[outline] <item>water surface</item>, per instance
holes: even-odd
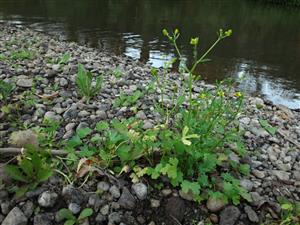
[[[164,59],[174,57],[174,52],[172,48],[161,34],[162,28],[179,28],[182,33],[179,44],[185,56],[191,58],[192,52],[189,45],[189,38],[193,36],[200,36],[200,50],[204,50],[216,39],[216,31],[220,28],[233,28],[234,35],[220,44],[210,56],[213,61],[200,67],[198,71],[206,81],[211,82],[228,77],[233,77],[238,80],[243,77],[239,87],[248,92],[261,95],[277,104],[282,104],[292,108],[300,108],[300,9],[283,8],[271,5],[265,5],[249,0],[0,0],[0,20],[9,21],[16,24],[25,25],[49,33],[59,33],[64,39],[86,44],[116,54],[125,54],[143,62],[150,62],[154,66],[158,67],[163,65]]]

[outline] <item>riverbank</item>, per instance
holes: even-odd
[[[243,201],[238,206],[222,204],[212,201],[200,205],[191,201],[191,196],[184,194],[163,180],[159,183],[143,178],[138,185],[132,184],[128,174],[116,178],[106,171],[85,181],[80,180],[71,185],[60,174],[56,174],[35,190],[30,191],[20,199],[14,199],[8,188],[13,182],[2,172],[0,173],[5,185],[0,185],[1,212],[0,217],[3,225],[24,224],[63,224],[57,213],[61,208],[67,207],[76,215],[84,208],[93,208],[94,214],[84,224],[176,224],[203,224],[208,217],[213,222],[224,225],[235,224],[260,224],[268,219],[277,220],[282,211],[276,197],[283,196],[291,200],[300,201],[300,124],[300,110],[291,110],[282,106],[275,106],[257,97],[246,96],[243,113],[238,116],[240,130],[244,130],[244,139],[248,153],[244,158],[231,154],[231,160],[237,163],[246,163],[250,165],[250,175],[241,178],[241,185],[251,194],[252,202]],[[144,122],[143,129],[147,130],[163,122],[161,117],[153,107],[153,100],[159,101],[159,93],[153,92],[139,97],[133,105],[116,103],[122,93],[129,96],[146,89],[152,81],[151,67],[126,57],[110,55],[75,43],[60,41],[58,37],[53,37],[24,28],[18,28],[1,24],[0,47],[0,79],[15,85],[14,91],[7,104],[21,102],[22,108],[5,109],[0,116],[0,147],[4,148],[14,145],[22,147],[22,143],[15,143],[8,139],[13,132],[23,130],[27,131],[27,136],[21,133],[20,137],[26,137],[21,142],[32,138],[35,144],[35,132],[28,131],[36,127],[43,128],[48,127],[42,122],[46,119],[60,122],[56,132],[50,143],[54,146],[61,141],[70,139],[81,128],[94,128],[99,121],[136,117]],[[95,74],[103,74],[103,85],[100,93],[88,103],[79,96],[75,84],[78,64],[84,65],[85,69]],[[198,81],[193,88],[194,95],[204,89],[211,90],[216,87]],[[169,87],[167,94],[171,95],[173,87]],[[267,121],[268,125],[264,128],[261,121]],[[4,162],[11,158],[1,157],[1,161]],[[175,81],[179,76],[175,74],[171,76]],[[164,101],[171,99],[169,95]]]

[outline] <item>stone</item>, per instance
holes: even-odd
[[[185,214],[186,206],[184,202],[181,198],[177,197],[172,197],[168,199],[166,204],[165,207],[165,211],[168,217],[170,217],[171,220],[173,216],[175,218],[180,222],[182,222]]]
[[[64,78],[61,78],[59,82],[60,84],[60,86],[64,87],[68,86],[68,80]]]
[[[55,219],[53,214],[51,213],[42,213],[44,214],[39,214],[35,216],[34,215],[34,220],[33,225],[54,225],[55,223],[54,224],[54,219]]]
[[[136,118],[143,120],[146,120],[147,118],[146,113],[145,115],[144,111],[140,111],[136,114]]]
[[[116,224],[120,223],[122,218],[122,215],[118,212],[115,212],[111,213],[108,217],[108,219],[109,223]]]
[[[9,140],[9,142],[12,146],[20,148],[24,147],[28,145],[32,145],[33,146],[38,147],[39,144],[37,134],[31,130],[24,130],[22,131],[16,131],[11,134]]]
[[[5,218],[1,225],[27,225],[27,218],[24,214],[18,207],[14,207],[8,214]]]
[[[270,172],[280,180],[285,181],[289,181],[290,177],[290,173],[288,172],[283,171],[279,170],[273,170]]]
[[[234,225],[239,218],[241,214],[239,209],[237,207],[233,206],[227,206],[226,208],[221,211],[220,218],[220,225]]]
[[[261,179],[265,177],[265,172],[263,171],[258,170],[254,169],[256,170],[252,170],[253,175],[256,177]]]
[[[31,201],[25,201],[27,202],[23,205],[22,205],[21,209],[26,217],[29,218],[30,218],[33,213],[35,207],[34,206],[33,202]]]
[[[109,209],[110,209],[109,205],[105,205],[100,209],[100,213],[103,215],[108,215],[109,213]]]
[[[125,186],[122,191],[122,194],[118,201],[118,204],[122,207],[126,209],[132,209],[134,208],[136,203],[135,199],[128,189]]]
[[[249,131],[258,137],[265,137],[269,136],[269,133],[264,129],[263,129],[258,121],[259,120],[252,120],[247,128],[248,128]]]
[[[104,192],[108,191],[110,187],[109,183],[108,183],[104,181],[100,181],[97,185],[97,190],[104,191]]]
[[[211,197],[209,197],[208,202],[207,200],[206,207],[207,207],[209,211],[213,212],[217,212],[221,210],[225,207],[226,204],[224,200]]]
[[[107,119],[107,115],[105,111],[99,110],[97,110],[96,113],[97,117],[101,120],[103,120]]]
[[[160,207],[160,201],[155,199],[150,199],[150,205],[152,208],[156,208]]]
[[[265,200],[264,197],[263,197],[257,192],[250,192],[252,200],[251,205],[256,206],[258,206],[262,204],[262,202],[266,201]]]
[[[186,200],[189,201],[193,201],[194,199],[193,194],[191,190],[188,191],[188,193],[184,192],[181,190],[180,189],[179,194],[181,198]]]
[[[296,181],[300,181],[300,171],[293,171],[293,176]]]
[[[32,79],[25,76],[19,76],[16,84],[17,86],[27,88],[33,87],[33,81]]]
[[[11,206],[10,202],[6,201],[2,201],[4,202],[1,202],[1,210],[4,215],[6,215],[10,212],[11,208]]]
[[[113,197],[113,198],[117,198],[116,199],[120,197],[121,194],[119,188],[115,185],[114,185],[110,187],[109,191]]]
[[[161,189],[161,193],[164,195],[162,196],[169,196],[172,192],[172,190],[170,189],[164,189],[162,191]]]
[[[81,210],[81,206],[79,204],[75,203],[71,203],[68,205],[68,209],[73,213],[71,214],[78,214]]]
[[[145,200],[147,197],[147,186],[143,183],[137,183],[132,185],[132,190],[140,200]]]
[[[60,122],[61,118],[62,119],[60,115],[57,115],[55,112],[49,111],[45,113],[44,118],[46,120],[57,122]]]
[[[253,182],[248,179],[244,179],[240,180],[240,185],[244,188],[249,192],[252,191],[252,190],[254,186]]]
[[[66,185],[68,186],[63,187],[62,193],[62,197],[69,203],[76,203],[80,205],[84,201],[84,197],[80,191],[71,185]]]
[[[248,217],[250,221],[254,223],[258,223],[259,221],[259,219],[255,211],[249,206],[245,206],[244,209],[244,210]]]
[[[65,127],[66,132],[67,131],[71,131],[75,128],[76,124],[77,123],[68,123]]]
[[[38,201],[39,205],[46,208],[53,207],[56,202],[56,201],[58,197],[58,195],[54,192],[53,192],[48,191],[44,192],[39,196]]]
[[[154,128],[154,124],[153,123],[149,121],[145,121],[143,127],[141,128],[145,129],[145,130]]]
[[[52,65],[52,70],[56,71],[57,73],[60,69],[60,65],[59,64],[56,64]]]
[[[76,118],[78,114],[77,106],[75,105],[73,105],[70,107],[64,112],[63,117],[65,119],[69,119]]]

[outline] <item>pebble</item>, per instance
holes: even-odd
[[[140,200],[145,200],[147,197],[147,186],[145,184],[141,183],[137,183],[132,185],[132,189],[133,191]]]
[[[58,196],[55,192],[45,191],[47,192],[43,192],[38,199],[38,201],[39,205],[46,208],[53,207],[56,202],[56,201],[58,197]]]
[[[221,211],[220,218],[220,225],[234,225],[239,218],[241,214],[240,210],[237,207],[233,206],[227,206],[226,208]]]
[[[109,191],[113,197],[114,198],[118,199],[119,198],[121,194],[119,188],[115,185],[114,185],[110,187]]]
[[[81,206],[79,204],[75,203],[71,203],[68,205],[68,209],[73,213],[71,214],[78,214],[81,210]]]
[[[224,200],[211,197],[210,197],[207,202],[206,204],[206,208],[207,207],[209,211],[213,212],[217,212],[224,208],[226,204]]]
[[[14,207],[8,214],[3,221],[1,225],[27,225],[28,218],[27,220],[27,218],[22,211],[18,207]]]
[[[109,183],[108,183],[104,181],[100,181],[97,185],[97,189],[105,192],[109,190],[110,188],[110,187]]]
[[[258,223],[259,221],[259,219],[255,211],[249,206],[245,206],[244,209],[244,210],[248,217],[250,221],[254,223]]]

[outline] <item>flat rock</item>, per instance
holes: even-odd
[[[1,225],[26,225],[27,223],[27,218],[24,214],[18,207],[14,207],[5,218]]]
[[[177,219],[180,222],[182,222],[183,219],[185,214],[186,207],[184,202],[181,198],[177,197],[172,197],[168,199],[166,204],[165,207],[165,211],[168,217],[169,216],[171,218],[173,217]],[[175,222],[174,223],[175,225]]]
[[[237,207],[233,206],[229,206],[222,210],[222,211],[220,215],[220,225],[234,225],[240,216],[240,211]]]
[[[25,76],[20,77],[22,78],[18,78],[16,85],[20,87],[29,88],[33,86],[33,81],[32,79]]]
[[[133,209],[135,206],[136,202],[134,197],[126,187],[124,187],[122,191],[122,194],[118,201],[118,204],[122,207],[126,209]]]

